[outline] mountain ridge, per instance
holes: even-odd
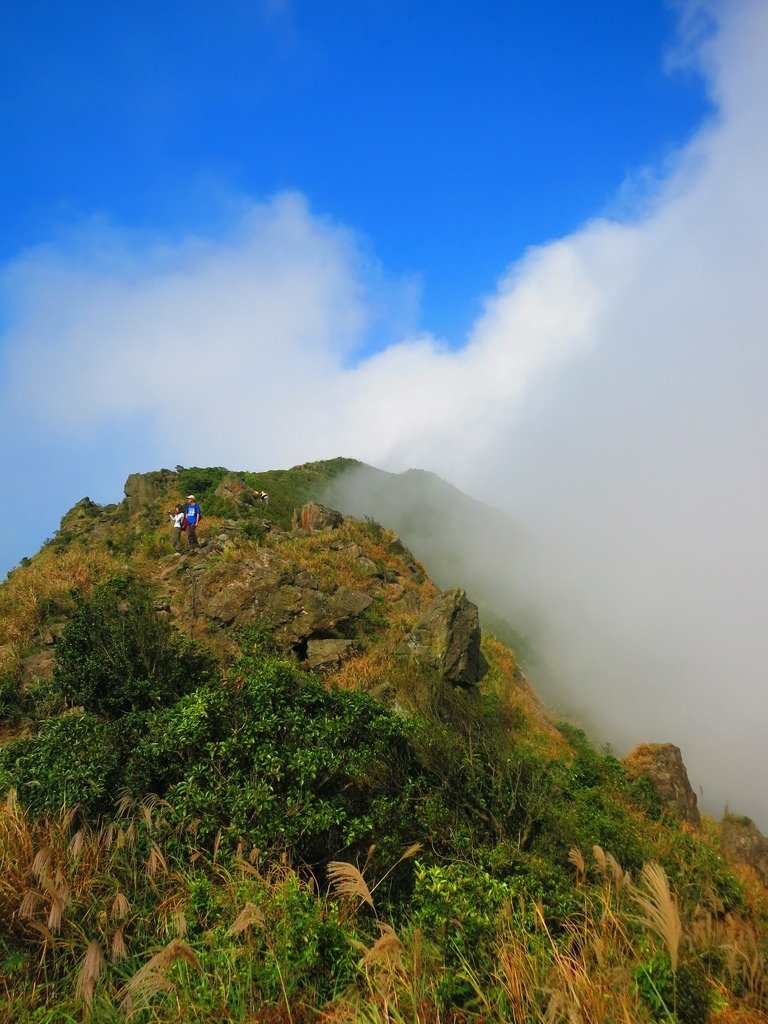
[[[607,907],[637,933],[620,955],[654,984],[632,983],[617,995],[639,1020],[648,1019],[654,985],[683,1024],[701,1019],[719,985],[738,1003],[735,974],[711,961],[693,923],[707,913],[711,938],[736,919],[743,934],[766,939],[765,841],[747,819],[700,820],[678,749],[649,744],[629,764],[594,749],[581,731],[558,718],[537,696],[514,650],[481,628],[471,589],[436,586],[419,556],[385,524],[336,512],[322,502],[335,492],[348,510],[361,485],[382,488],[402,513],[415,485],[425,485],[415,521],[435,531],[454,489],[431,475],[411,472],[403,480],[340,458],[267,474],[181,467],[128,477],[124,502],[100,507],[85,497],[64,515],[57,535],[0,586],[0,675],[3,679],[0,790],[15,789],[0,813],[0,897],[9,927],[0,931],[0,952],[12,958],[38,946],[41,926],[59,904],[41,896],[28,918],[13,899],[19,863],[31,878],[40,839],[15,848],[21,803],[26,836],[42,829],[51,848],[74,837],[125,826],[115,795],[130,788],[145,858],[173,858],[181,885],[161,898],[193,907],[193,864],[202,864],[209,889],[220,857],[235,870],[249,848],[260,872],[287,863],[298,886],[325,875],[334,857],[386,878],[404,847],[423,846],[415,866],[398,868],[380,908],[404,937],[426,929],[437,955],[431,1002],[436,1013],[470,1013],[462,956],[491,984],[491,953],[506,934],[515,901],[529,906],[512,930],[543,970],[555,970],[552,954],[535,954],[538,904],[547,929],[565,936],[583,907]],[[628,920],[635,882],[655,860],[673,885],[686,936],[682,972],[669,966],[672,953]],[[83,896],[49,955],[64,973],[84,928],[103,947],[112,932],[96,922],[97,908]],[[203,507],[200,551],[175,555],[171,545],[169,507],[191,492]],[[188,909],[183,916],[195,956],[203,964],[206,925]],[[135,917],[133,945],[158,941],[152,910]],[[295,979],[314,977],[316,1009],[330,998],[310,964],[295,965]],[[319,894],[307,903],[327,926],[340,904]],[[455,918],[470,939],[457,958],[444,931]],[[360,939],[372,923],[352,917],[342,944]],[[210,906],[229,906],[234,891],[216,882]],[[698,1009],[674,1009],[674,977]],[[356,985],[340,958],[326,965],[331,977]],[[145,883],[133,882],[133,901],[155,907]],[[72,886],[79,861],[62,852],[62,868]],[[465,508],[476,529],[484,507],[467,497]],[[493,1020],[509,1019],[497,992]],[[262,889],[252,906],[268,907]],[[344,500],[344,474],[354,476]],[[266,980],[258,997],[269,1002]]]

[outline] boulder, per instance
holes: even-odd
[[[37,681],[50,679],[53,675],[55,663],[55,657],[52,649],[48,648],[24,659],[21,665],[22,687],[26,687]]]
[[[417,562],[411,551],[404,545],[400,539],[396,537],[388,544],[388,551],[392,554],[401,557],[405,562],[407,571],[411,579],[417,583],[423,583],[426,578],[425,574]]]
[[[332,591],[320,588],[317,577],[271,549],[263,548],[251,557],[239,561],[215,564],[193,581],[186,598],[186,612],[192,614],[200,614],[221,625],[241,627],[257,619],[265,620],[273,629],[277,640],[285,647],[294,648],[309,638],[344,639],[339,634],[340,627],[363,612],[374,600],[369,594],[343,586]]]
[[[723,852],[727,858],[752,867],[764,886],[768,886],[768,840],[750,819],[727,815],[722,822],[720,829],[720,841]]]
[[[398,645],[397,654],[409,657],[419,664],[436,670],[444,680],[455,686],[475,687],[488,671],[488,665],[480,650],[481,633],[477,606],[469,601],[464,590],[456,588],[438,595],[407,637]]]
[[[672,744],[660,744],[646,743],[638,746],[624,760],[625,767],[630,777],[645,777],[650,779],[661,797],[672,811],[680,818],[697,829],[701,824],[696,795],[691,787],[680,749]]]
[[[214,493],[218,497],[224,500],[237,503],[253,505],[256,501],[255,490],[250,487],[239,477],[233,473],[228,473],[222,479]]]
[[[329,669],[336,668],[344,657],[348,655],[354,647],[354,642],[347,639],[310,639],[307,644],[306,667],[310,669]]]
[[[301,508],[294,510],[292,518],[292,529],[310,532],[314,532],[326,529],[336,529],[344,523],[344,517],[340,512],[318,503],[308,503]]]
[[[166,495],[178,483],[178,473],[164,469],[157,471],[141,474],[137,473],[129,475],[124,486],[125,500],[130,511],[135,511]]]

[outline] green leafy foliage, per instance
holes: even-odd
[[[140,761],[148,767],[164,763],[166,772],[178,771],[178,778],[166,791],[178,820],[200,820],[198,839],[206,843],[223,830],[225,843],[241,840],[265,850],[287,849],[296,858],[314,862],[371,839],[376,828],[396,819],[397,801],[405,787],[412,758],[406,725],[382,706],[360,694],[327,692],[316,681],[303,678],[288,664],[276,659],[257,662],[247,657],[240,662],[227,689],[199,691],[177,702],[172,709],[154,716],[144,740],[139,742],[131,770]]]
[[[402,833],[399,802],[407,788],[413,756],[408,725],[379,703],[355,692],[330,692],[269,652],[270,641],[263,630],[253,629],[245,639],[245,651],[226,684],[207,680],[203,656],[175,637],[155,614],[147,595],[130,582],[114,581],[78,604],[80,613],[63,634],[65,656],[58,676],[71,698],[80,699],[87,712],[45,721],[38,736],[10,744],[2,753],[2,782],[18,787],[23,802],[37,813],[76,802],[88,813],[104,812],[121,788],[128,788],[137,796],[150,792],[166,795],[173,805],[172,818],[180,827],[197,820],[197,841],[211,844],[221,832],[232,846],[242,839],[265,850],[288,850],[296,860],[317,861],[371,839],[375,830],[391,827],[393,836]],[[116,676],[102,670],[107,650],[110,666],[125,666]]]
[[[56,650],[55,679],[71,704],[112,718],[133,710],[160,706],[191,690],[212,676],[215,667],[210,657],[180,634],[155,612],[151,593],[144,585],[129,577],[116,577],[85,595],[76,596],[74,614],[60,635]]]
[[[0,724],[15,727],[32,713],[33,703],[31,696],[28,692],[24,692],[17,677],[13,675],[0,676]]]
[[[60,808],[77,805],[87,812],[94,813],[110,805],[119,773],[119,758],[109,723],[91,714],[75,714],[51,719],[43,723],[37,736],[18,740],[0,749],[0,790],[15,787],[22,802],[34,814],[56,811]]]
[[[703,1024],[708,1018],[712,997],[712,991],[700,958],[688,957],[679,963],[677,971],[673,972],[668,955],[660,951],[656,951],[638,964],[634,972],[635,979],[642,999],[653,1012],[656,1019],[669,1021],[673,1024]]]
[[[348,469],[361,465],[355,459],[337,458],[296,466],[288,470],[278,470],[259,473],[243,472],[237,473],[247,484],[257,490],[265,490],[269,495],[269,505],[266,509],[260,508],[259,514],[284,528],[289,528],[293,510],[312,500],[323,500],[326,491],[333,480]]]

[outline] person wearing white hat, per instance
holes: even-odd
[[[189,549],[193,550],[199,547],[197,535],[197,526],[202,517],[202,513],[199,504],[197,503],[194,495],[190,493],[187,497],[185,512],[187,524],[187,537]]]

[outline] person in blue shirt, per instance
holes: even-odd
[[[196,501],[194,495],[188,495],[185,510],[187,525],[187,537],[189,549],[193,550],[199,547],[199,545],[196,531],[198,524],[202,517],[202,513],[199,505]]]

